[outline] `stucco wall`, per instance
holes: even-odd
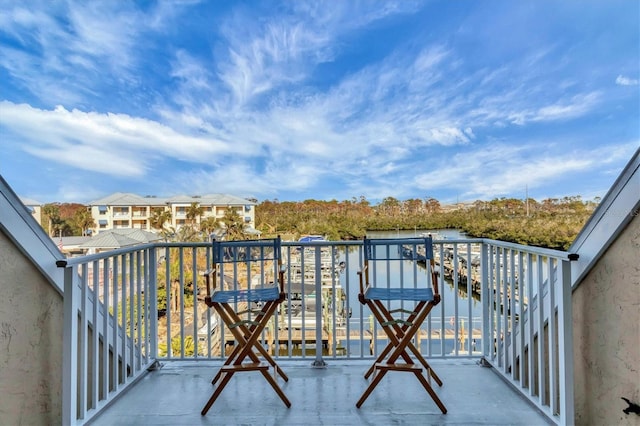
[[[620,398],[625,397],[640,405],[640,219],[636,216],[573,293],[575,371],[575,390],[576,424],[603,425],[640,425],[640,415],[626,414],[622,411],[628,404]]]
[[[5,425],[48,425],[61,424],[62,355],[63,317],[63,301],[61,296],[24,255],[18,250],[10,239],[0,229],[0,424]]]

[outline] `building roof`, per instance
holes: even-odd
[[[112,249],[125,247],[157,241],[163,238],[154,233],[138,229],[126,228],[119,228],[100,232],[99,234],[87,241],[79,245],[80,248],[93,248]]]
[[[123,193],[119,192],[107,196],[97,200],[91,201],[88,205],[92,206],[105,205],[115,205],[128,206],[132,205],[147,206],[156,206],[168,204],[190,204],[194,202],[204,205],[255,205],[256,203],[240,197],[226,194],[192,195],[178,195],[170,197],[142,196],[131,193]]]
[[[144,197],[131,193],[125,193],[117,192],[97,200],[92,201],[88,204],[90,205],[157,205],[164,204],[164,198],[148,197]]]
[[[19,197],[20,201],[26,206],[42,206],[42,203],[33,199],[28,198],[24,197]]]
[[[72,246],[78,246],[92,239],[90,236],[71,236],[57,237],[53,236],[52,239],[57,245],[62,240],[62,246],[66,248]]]

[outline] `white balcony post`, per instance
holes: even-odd
[[[490,327],[490,316],[492,313],[490,303],[488,268],[489,262],[489,246],[484,241],[481,246],[481,289],[482,311],[482,337],[483,357],[488,359],[491,358],[490,346],[493,339]]]
[[[561,350],[559,350],[559,378],[560,424],[565,425],[573,425],[575,420],[574,403],[574,370],[572,306],[572,293],[571,266],[569,260],[560,260],[560,269],[558,277],[560,287],[558,305],[558,339]]]
[[[157,289],[158,285],[157,280],[157,248],[154,247],[149,250],[149,263],[146,267],[149,275],[149,280],[146,284],[149,296],[148,304],[149,308],[148,318],[151,318],[150,325],[149,335],[150,343],[150,353],[147,354],[149,361],[157,359],[158,350],[158,322],[157,299]]]
[[[73,278],[76,267],[67,266],[66,261],[58,261],[58,267],[64,267],[64,299],[63,303],[64,309],[63,352],[62,399],[62,425],[73,425],[77,424],[77,412],[78,394],[77,377],[78,370],[77,366],[78,354],[78,311],[79,305],[78,294],[78,287],[73,283]]]
[[[325,367],[326,364],[322,357],[322,288],[322,270],[321,247],[316,245],[315,250],[315,290],[316,294],[315,301],[316,328],[315,332],[316,336],[316,357],[313,363],[313,367]],[[303,333],[302,338],[304,341],[305,337],[304,334],[306,331],[303,326]]]

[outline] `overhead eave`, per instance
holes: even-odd
[[[62,294],[63,290],[63,270],[56,267],[56,261],[65,258],[56,245],[31,215],[4,179],[0,175],[0,228],[16,245],[23,254],[28,257],[54,287]]]
[[[572,263],[573,288],[577,287],[602,255],[625,228],[632,219],[639,214],[640,206],[640,147],[635,153],[620,175],[592,215],[569,249],[569,253],[575,253],[579,255],[578,260]]]

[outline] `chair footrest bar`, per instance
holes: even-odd
[[[271,366],[266,362],[260,362],[256,363],[245,363],[237,365],[227,365],[222,367],[221,370],[223,372],[230,372],[251,371],[268,370]]]
[[[389,311],[389,313],[393,314],[394,313],[403,313],[413,315],[417,315],[417,312],[411,310],[403,309],[394,309]]]
[[[383,362],[375,363],[375,369],[384,370],[402,371],[415,372],[422,372],[422,367],[416,364],[394,363],[392,364]]]
[[[242,325],[250,325],[255,326],[259,324],[258,322],[249,320],[243,320],[238,322],[230,324],[229,324],[228,328],[235,328]]]
[[[381,326],[385,327],[391,325],[396,325],[400,324],[403,325],[412,326],[413,324],[412,322],[399,319],[397,319],[395,320],[389,321],[381,323]]]

